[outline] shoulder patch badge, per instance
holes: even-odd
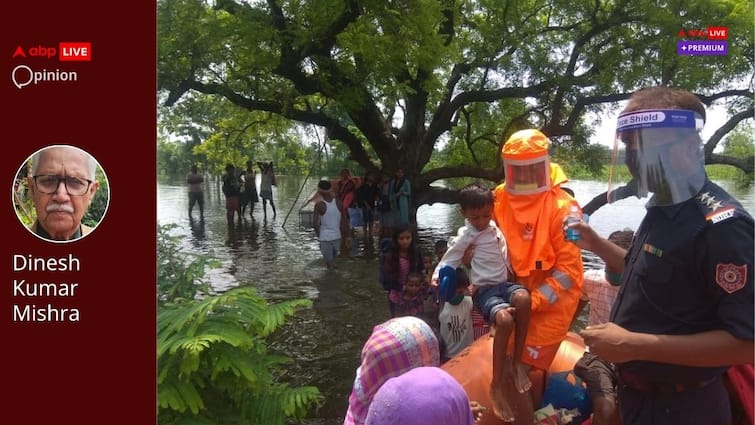
[[[730,218],[734,216],[735,209],[734,207],[730,207],[719,211],[714,211],[713,213],[706,215],[706,220],[714,224]]]
[[[742,289],[745,285],[747,277],[747,265],[745,264],[738,266],[734,264],[716,264],[716,282],[722,289],[728,293],[732,293]]]

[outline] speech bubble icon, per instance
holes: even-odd
[[[33,72],[31,68],[25,65],[19,65],[14,67],[12,71],[11,76],[12,81],[17,88],[20,89],[30,84],[32,80]],[[17,77],[23,77],[22,71],[26,71],[28,73],[27,80],[24,82]]]

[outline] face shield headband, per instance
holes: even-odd
[[[631,175],[631,181],[624,187],[632,189],[634,196],[643,197],[649,192],[655,194],[650,204],[658,206],[671,205],[683,202],[695,196],[704,183],[705,178],[702,142],[699,133],[703,125],[703,119],[699,114],[688,110],[640,110],[619,115],[612,163],[609,180],[608,201],[612,202],[611,192],[614,188],[615,177],[622,158],[620,147],[624,147],[623,160]]]
[[[550,170],[548,156],[544,155],[536,158],[519,160],[504,157],[504,165],[506,180],[506,190],[510,193],[517,195],[530,195],[544,192],[549,190],[550,186]]]

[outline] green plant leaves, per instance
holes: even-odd
[[[282,424],[286,417],[303,418],[308,409],[322,401],[319,391],[313,387],[291,388],[277,380],[275,371],[292,359],[268,352],[266,338],[299,309],[311,306],[310,300],[295,300],[271,304],[259,296],[255,288],[247,286],[232,289],[222,294],[211,294],[201,279],[204,275],[204,267],[211,262],[208,258],[200,258],[187,265],[187,255],[183,254],[174,238],[164,228],[158,230],[158,314],[157,337],[159,424],[212,424],[247,423]]]

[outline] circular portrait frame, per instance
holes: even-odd
[[[54,144],[39,149],[30,155],[20,164],[11,184],[11,200],[17,217],[26,230],[41,240],[53,243],[66,243],[78,241],[90,235],[102,222],[108,210],[110,201],[110,186],[106,173],[97,159],[88,152],[76,146],[64,144]]]

